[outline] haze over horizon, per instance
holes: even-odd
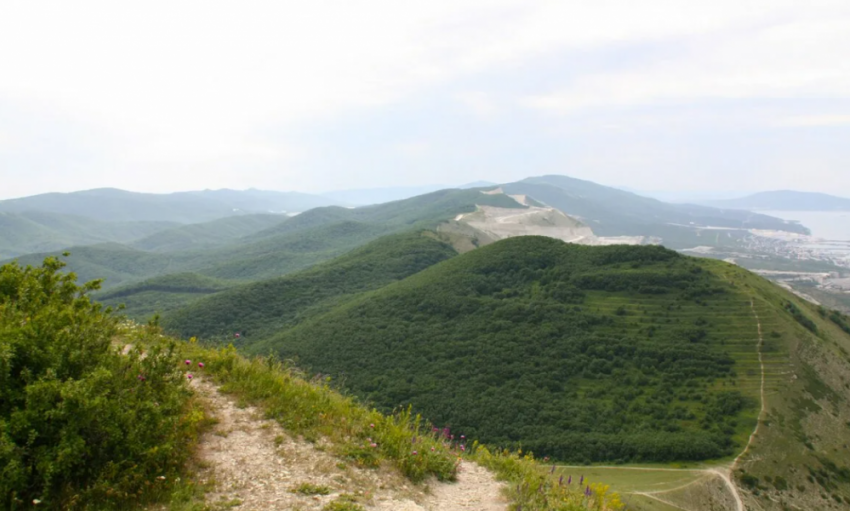
[[[105,187],[152,192],[228,188],[315,192],[392,186],[455,185],[480,180],[509,183],[531,175],[562,174],[614,187],[661,192],[725,193],[788,189],[850,196],[850,60],[850,5],[845,1],[720,1],[698,5],[665,0],[596,2],[440,1],[422,3],[391,1],[299,3],[262,1],[206,3],[200,1],[125,3],[86,0],[72,4],[39,0],[0,4],[0,199]]]

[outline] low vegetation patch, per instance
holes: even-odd
[[[0,509],[14,509],[36,505],[54,509],[124,509],[131,503],[168,499],[176,491],[187,490],[178,483],[204,420],[180,369],[177,342],[162,339],[149,329],[136,329],[129,342],[146,345],[144,357],[139,347],[124,354],[111,343],[119,331],[118,319],[88,299],[88,293],[98,288],[98,282],[77,286],[74,274],[61,275],[62,262],[50,257],[39,267],[21,267],[13,263],[0,268]]]

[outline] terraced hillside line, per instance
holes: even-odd
[[[206,503],[213,509],[223,509],[235,506],[244,511],[258,511],[288,509],[319,511],[344,494],[351,495],[368,511],[507,511],[507,502],[502,496],[503,485],[495,480],[491,473],[473,463],[462,463],[456,483],[441,483],[433,481],[428,485],[415,485],[391,468],[363,469],[351,466],[323,449],[320,442],[315,445],[289,436],[276,421],[260,418],[261,412],[255,407],[239,407],[233,398],[220,393],[214,384],[196,377],[191,384],[205,401],[218,423],[201,440],[198,451],[199,477],[203,480],[214,482],[214,489],[206,494]],[[303,492],[295,491],[300,487],[304,488]]]
[[[756,425],[744,449],[735,459],[730,469],[730,471],[735,469],[739,462],[748,452],[758,432],[761,425],[763,416],[766,412],[765,385],[765,370],[762,349],[764,342],[761,321],[755,308],[754,299],[751,299],[750,303],[752,311],[756,321],[758,334],[757,351],[760,368],[760,410],[757,419]]]

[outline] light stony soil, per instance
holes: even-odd
[[[356,496],[358,503],[368,510],[397,511],[506,511],[508,502],[502,497],[503,484],[497,482],[489,472],[471,463],[462,464],[457,484],[433,481],[425,485],[413,485],[389,466],[375,470],[353,467],[322,449],[321,443],[314,444],[289,436],[275,421],[264,419],[255,407],[238,407],[233,398],[220,393],[212,383],[196,378],[192,384],[208,404],[208,409],[218,422],[201,440],[198,451],[199,481],[213,483],[213,490],[206,494],[207,503],[215,507],[243,510],[319,510],[343,494]],[[329,487],[330,495],[304,495],[290,491],[303,483]]]

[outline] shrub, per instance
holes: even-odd
[[[65,264],[55,258],[47,258],[41,267],[21,267],[14,263],[0,267],[0,508],[8,509],[37,500],[48,508],[114,508],[130,501],[144,500],[169,488],[186,460],[203,414],[192,409],[191,394],[180,371],[174,343],[155,342],[146,347],[146,357],[139,346],[124,355],[111,344],[119,329],[111,311],[91,302],[86,294],[100,287],[97,281],[78,286],[75,275],[58,272]],[[142,329],[135,338],[142,343],[151,333]]]

